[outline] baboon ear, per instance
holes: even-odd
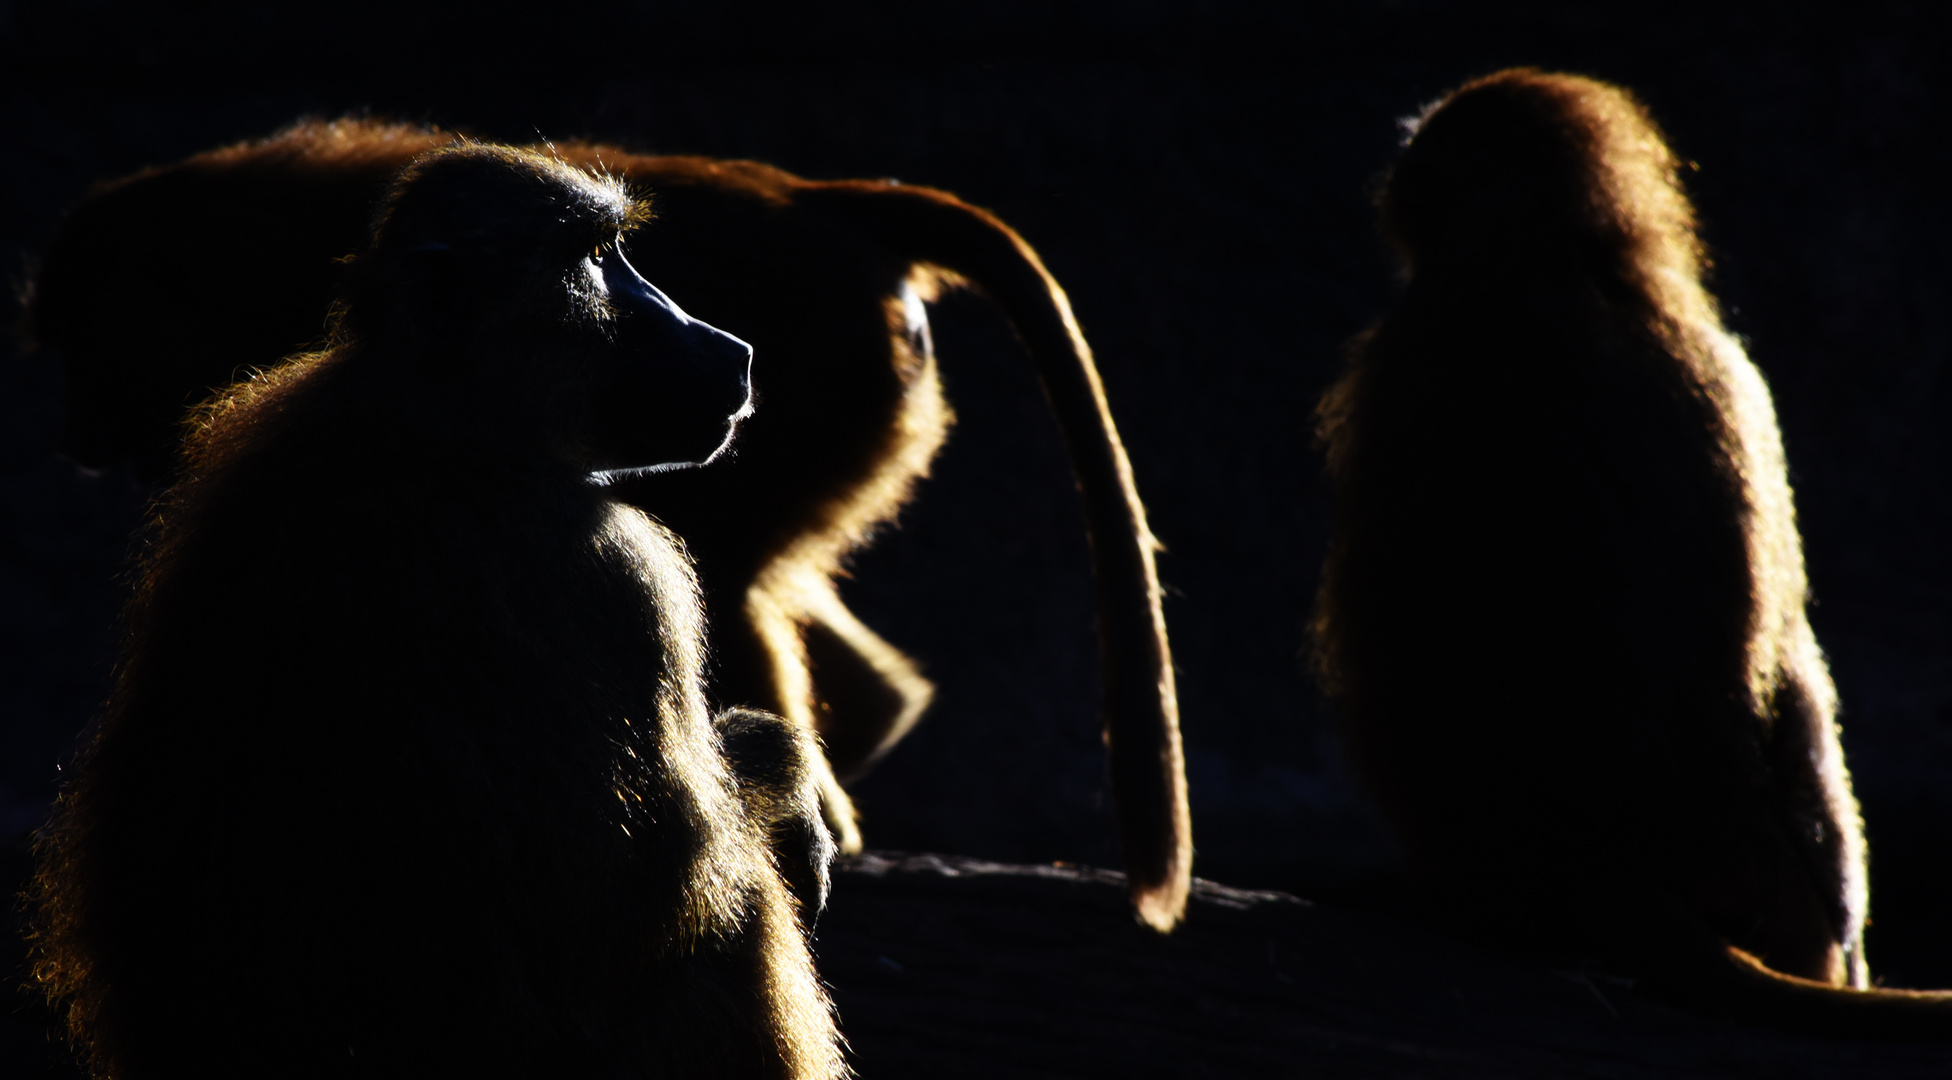
[[[426,311],[437,317],[448,316],[465,298],[457,280],[467,275],[462,255],[449,243],[430,242],[406,249],[396,256],[394,279],[397,292],[402,298],[402,306],[417,311]]]
[[[396,258],[394,277],[394,310],[399,323],[411,337],[416,357],[426,366],[449,367],[460,364],[469,352],[466,346],[471,328],[484,308],[492,305],[488,298],[490,274],[481,253],[464,251],[446,243],[429,242],[401,251]]]

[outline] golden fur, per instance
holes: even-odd
[[[1805,615],[1808,591],[1781,441],[1767,388],[1701,283],[1703,258],[1674,157],[1643,108],[1623,91],[1589,79],[1515,69],[1469,83],[1422,114],[1379,199],[1385,227],[1402,260],[1404,285],[1389,315],[1351,346],[1347,371],[1320,404],[1321,433],[1335,485],[1335,527],[1315,621],[1320,663],[1360,772],[1448,917],[1480,933],[1630,970],[1673,997],[1771,1023],[1951,1035],[1945,1003],[1929,996],[1838,992],[1869,985],[1862,937],[1868,902],[1863,831],[1837,736],[1835,691]]]
[[[35,894],[38,974],[98,1076],[696,1076],[828,1080],[845,1075],[830,1006],[816,978],[782,871],[817,905],[831,847],[813,819],[812,741],[774,717],[706,711],[702,613],[690,565],[673,534],[589,481],[593,463],[693,460],[721,439],[744,384],[742,344],[696,394],[667,354],[626,344],[644,317],[591,286],[577,260],[614,240],[636,209],[618,185],[523,151],[469,145],[426,156],[400,179],[353,274],[332,348],[253,377],[194,414],[185,476],[160,499],[141,560],[114,690],[42,842]],[[621,433],[591,407],[648,379],[656,386]],[[722,736],[743,759],[728,767]]]
[[[1078,475],[1097,578],[1112,786],[1135,903],[1143,920],[1164,930],[1179,919],[1190,879],[1191,837],[1174,681],[1150,530],[1090,352],[1062,290],[1027,243],[997,217],[941,191],[880,181],[810,181],[757,162],[638,155],[587,143],[559,143],[547,151],[654,191],[659,216],[631,243],[631,259],[690,311],[754,344],[762,408],[748,425],[737,455],[711,470],[643,477],[614,490],[683,536],[696,562],[713,628],[712,685],[720,699],[779,713],[821,734],[828,758],[816,763],[828,820],[846,851],[862,845],[852,805],[839,781],[863,775],[920,719],[934,691],[916,663],[852,615],[833,586],[848,557],[894,520],[945,439],[954,415],[943,397],[923,306],[940,288],[966,285],[982,290],[1010,318],[1038,367]],[[365,120],[304,123],[263,140],[226,147],[103,185],[76,208],[43,258],[29,312],[36,338],[64,358],[71,388],[67,450],[85,464],[104,465],[133,455],[145,476],[173,472],[173,425],[185,408],[243,371],[273,363],[315,337],[335,281],[334,258],[353,248],[372,204],[394,170],[454,136],[423,128]],[[170,267],[132,295],[109,278],[127,266]],[[308,209],[299,221],[283,211],[296,201]]]

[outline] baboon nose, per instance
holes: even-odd
[[[754,350],[746,341],[709,324],[695,321],[691,324],[695,335],[692,343],[702,361],[716,376],[736,373],[742,385],[748,384]]]
[[[739,371],[742,379],[748,379],[754,352],[751,346],[741,339],[714,328],[713,332],[715,336],[714,348],[723,359]]]

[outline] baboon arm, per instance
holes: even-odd
[[[995,216],[942,192],[870,181],[806,182],[795,201],[841,217],[905,257],[952,272],[977,286],[1003,309],[1029,350],[1066,443],[1084,503],[1096,576],[1110,769],[1131,893],[1141,919],[1163,932],[1181,918],[1190,884],[1191,832],[1174,679],[1154,555],[1157,548],[1091,354],[1063,291],[1028,244]]]

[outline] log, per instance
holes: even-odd
[[[862,1077],[1202,1077],[1537,1078],[1921,1077],[1947,1075],[1948,1048],[1831,1041],[1736,1025],[1671,1008],[1637,995],[1625,981],[1600,972],[1562,970],[1484,951],[1387,917],[1326,907],[1284,893],[1242,890],[1196,880],[1186,925],[1167,938],[1136,924],[1125,907],[1122,874],[1083,867],[1007,865],[955,857],[879,853],[852,859],[840,868],[814,943]]]
[[[1328,907],[1280,892],[1243,890],[1196,879],[1187,922],[1166,938],[1134,921],[1119,872],[1065,865],[1010,865],[954,856],[871,853],[841,863],[813,944],[862,1080],[911,1077],[1070,1078],[1336,1077],[1381,1080],[1509,1080],[1876,1077],[1885,1080],[1946,1076],[1946,1047],[1835,1041],[1736,1025],[1666,1007],[1602,972],[1563,970],[1485,951],[1389,917]],[[0,1077],[76,1077],[76,1069],[46,1036],[54,1019],[25,995],[0,1014]],[[18,846],[2,852],[9,880],[21,881],[26,853]]]

